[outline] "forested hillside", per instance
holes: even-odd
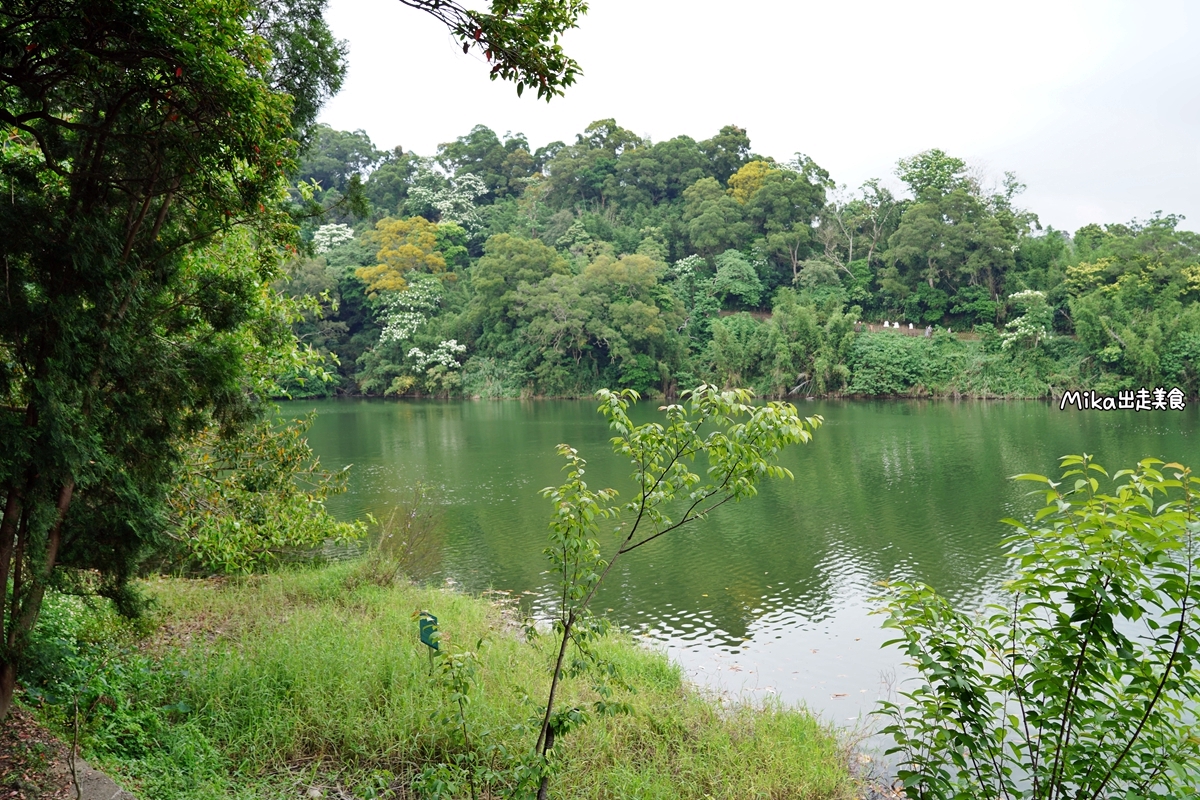
[[[298,176],[329,211],[309,222],[311,252],[291,264],[284,292],[319,297],[324,313],[297,324],[303,339],[338,360],[337,380],[330,385],[293,384],[292,396],[331,394],[506,397],[586,395],[602,385],[667,396],[699,382],[753,386],[762,394],[929,395],[1044,398],[1071,389],[1181,388],[1190,398],[1200,390],[1200,235],[1179,228],[1180,217],[1157,212],[1146,221],[1088,225],[1071,234],[1041,226],[1035,213],[1020,206],[1021,183],[1009,172],[993,187],[963,161],[934,149],[898,161],[896,175],[909,190],[900,198],[875,179],[850,192],[803,154],[786,163],[754,154],[746,131],[729,125],[702,142],[684,136],[653,143],[608,120],[593,123],[570,144],[557,142],[533,150],[525,138],[477,127],[426,158],[400,149],[381,153],[364,133],[319,128]]]

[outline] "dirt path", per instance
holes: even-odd
[[[31,713],[15,707],[0,728],[0,800],[127,800],[135,800],[134,796],[120,787],[106,775],[92,768],[79,758],[75,759],[75,770],[79,783],[77,794],[69,763],[69,748],[33,719]]]

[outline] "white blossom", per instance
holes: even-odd
[[[353,230],[348,225],[337,223],[332,223],[318,227],[313,238],[315,253],[320,254],[325,253],[342,244],[346,243],[354,238]]]
[[[1024,307],[1033,304],[1045,303],[1046,296],[1043,291],[1029,289],[1007,295],[1008,299],[1019,306]]]
[[[669,271],[674,278],[686,281],[690,279],[696,275],[698,270],[705,264],[704,259],[698,255],[691,255],[677,261],[670,267]]]
[[[427,158],[418,162],[414,185],[409,191],[409,198],[419,203],[425,203],[437,210],[442,222],[455,222],[470,233],[476,232],[483,224],[476,207],[475,200],[488,192],[486,184],[479,176],[469,173],[451,177],[441,176],[436,170],[432,159]]]
[[[1007,349],[1017,342],[1030,342],[1034,348],[1041,342],[1051,338],[1052,334],[1050,329],[1053,313],[1046,301],[1046,293],[1036,290],[1026,290],[1008,295],[1008,299],[1018,308],[1024,311],[1022,315],[1009,321],[1005,326],[1005,331],[1000,334],[1002,348]]]
[[[454,339],[442,341],[432,353],[427,354],[419,348],[413,347],[408,351],[407,356],[416,360],[416,369],[421,370],[432,364],[440,365],[448,369],[457,369],[460,365],[456,358],[456,354],[465,353],[467,349],[465,345],[461,345]]]
[[[423,273],[407,275],[408,286],[404,291],[386,293],[382,300],[384,307],[382,315],[384,326],[380,338],[381,344],[406,341],[411,338],[440,302],[441,282],[434,276]]]

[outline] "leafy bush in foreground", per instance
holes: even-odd
[[[1183,465],[1148,459],[1113,476],[1119,483],[1112,493],[1101,492],[1097,475],[1108,474],[1087,455],[1064,457],[1061,482],[1034,474],[1016,477],[1045,484],[1046,506],[1035,515],[1033,525],[1006,519],[1017,531],[1006,541],[1018,569],[1001,604],[989,606],[990,615],[978,618],[954,609],[927,586],[899,583],[891,586],[886,626],[899,630],[898,643],[921,673],[917,689],[902,694],[907,704],[884,703],[881,711],[893,720],[883,731],[894,736],[903,759],[898,775],[914,798],[1131,798],[1192,796],[1200,782],[1200,740],[1196,725],[1200,679],[1195,658],[1200,649],[1200,580],[1200,520],[1196,506],[1199,480]]]

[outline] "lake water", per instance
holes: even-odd
[[[1112,472],[1150,455],[1200,466],[1200,415],[1192,403],[1186,411],[1078,411],[1036,402],[809,401],[798,404],[802,414],[826,418],[810,444],[794,447],[783,460],[796,479],[768,482],[754,499],[718,510],[710,518],[625,556],[598,596],[595,608],[669,653],[699,682],[742,698],[772,694],[806,705],[842,725],[858,724],[903,673],[898,653],[879,647],[885,639],[871,599],[880,580],[901,577],[921,580],[966,606],[981,606],[1008,575],[999,544],[1008,529],[997,520],[1026,515],[1039,506],[1028,485],[1007,478],[1026,471],[1056,476],[1059,455],[1088,452]],[[352,464],[350,492],[332,499],[329,507],[339,517],[383,516],[419,480],[444,504],[446,530],[438,577],[470,591],[501,590],[522,596],[535,612],[551,584],[543,554],[551,505],[538,491],[563,479],[555,445],[569,442],[589,461],[589,486],[612,486],[627,500],[632,490],[628,465],[611,454],[608,429],[591,401],[431,402],[342,400],[285,402],[285,415],[320,412],[308,439],[327,468]],[[655,417],[657,403],[641,403],[634,421]]]

